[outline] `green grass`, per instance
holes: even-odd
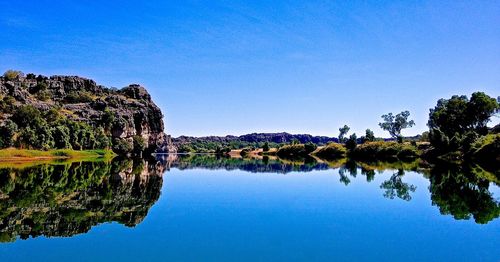
[[[60,149],[43,151],[41,150],[15,149],[17,148],[9,148],[5,149],[0,149],[0,159],[13,159],[24,158],[28,159],[45,158],[99,158],[97,157],[110,158],[116,155],[110,150],[101,149],[95,150],[82,150]]]

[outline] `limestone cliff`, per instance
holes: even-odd
[[[56,109],[67,118],[74,121],[85,122],[94,128],[103,122],[112,120],[106,119],[106,114],[113,118],[114,123],[109,123],[109,133],[113,139],[119,138],[133,145],[133,138],[138,136],[142,137],[147,149],[154,152],[159,151],[163,152],[176,150],[171,146],[170,137],[164,133],[163,115],[160,109],[152,100],[150,95],[144,87],[134,84],[128,86],[121,89],[109,88],[97,84],[92,80],[76,76],[54,76],[48,77],[29,74],[25,76],[21,74],[10,78],[6,76],[0,77],[0,99],[5,105],[10,103],[13,108],[10,113],[4,110],[0,113],[0,124],[11,116],[16,107],[24,105],[31,105],[43,112],[52,109]]]

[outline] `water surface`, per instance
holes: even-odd
[[[0,251],[0,261],[108,261],[112,260],[133,261],[171,260],[176,261],[228,261],[283,260],[298,261],[367,260],[496,261],[500,258],[499,189],[497,176],[477,166],[429,166],[424,163],[362,163],[343,160],[331,162],[313,160],[243,159],[218,158],[206,156],[172,156],[151,160],[114,160],[110,162],[86,162],[58,163],[0,168]]]

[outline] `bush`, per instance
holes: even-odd
[[[287,145],[280,147],[276,153],[279,157],[288,158],[303,157],[307,156],[315,150],[316,150],[317,146],[313,143],[309,142],[310,143],[302,144],[297,144]]]
[[[313,154],[321,158],[329,159],[333,159],[340,158],[344,157],[346,153],[346,148],[340,144],[336,143],[329,143],[328,145],[320,149],[316,152]]]
[[[240,155],[243,157],[247,156],[251,151],[251,149],[249,148],[245,148],[241,150]]]
[[[4,74],[3,76],[8,80],[13,80],[19,77],[23,77],[24,75],[24,73],[20,71],[12,70],[7,70]]]
[[[472,145],[469,153],[473,158],[485,163],[490,163],[494,164],[500,162],[500,134],[490,134],[481,137],[475,141]]]
[[[80,92],[75,91],[68,93],[64,99],[66,103],[88,103],[93,101],[94,100],[91,94],[87,92]]]
[[[6,120],[3,126],[0,126],[0,148],[5,148],[10,147],[14,145],[14,136],[17,131],[17,126],[13,121],[9,120]]]
[[[351,151],[355,149],[357,145],[357,137],[355,133],[351,135],[347,141],[346,140],[345,147],[350,151]]]
[[[402,159],[414,158],[414,157],[418,156],[418,152],[416,148],[410,145],[401,144],[396,142],[387,142],[379,141],[377,142],[369,142],[358,146],[352,152],[352,156],[357,158],[372,159],[393,159],[397,158]]]
[[[131,153],[133,149],[133,143],[125,139],[121,138],[117,138],[113,139],[113,148],[112,148],[115,153],[124,155],[127,154]]]
[[[317,149],[317,145],[311,142],[309,142],[305,144],[304,147],[306,148],[304,148],[307,153],[308,154],[316,150]]]
[[[139,153],[143,152],[146,148],[147,146],[145,140],[140,136],[137,135],[133,136],[133,149],[135,153]]]
[[[269,143],[267,142],[265,142],[263,146],[263,152],[268,152],[270,148],[269,147]]]

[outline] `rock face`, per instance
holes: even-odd
[[[114,119],[119,119],[120,125],[113,125],[111,132],[113,138],[121,138],[133,144],[133,136],[142,136],[149,150],[162,152],[175,151],[175,148],[171,145],[170,138],[164,132],[163,114],[159,108],[152,100],[150,95],[144,87],[134,84],[128,86],[121,89],[107,88],[92,80],[76,76],[54,76],[48,77],[29,74],[25,76],[18,76],[13,79],[9,79],[5,77],[0,77],[0,100],[12,96],[14,105],[31,105],[43,111],[55,108],[61,113],[72,120],[85,122],[96,127],[98,122],[103,120],[103,115],[107,113],[112,115]],[[0,113],[0,121],[7,119],[9,115]]]

